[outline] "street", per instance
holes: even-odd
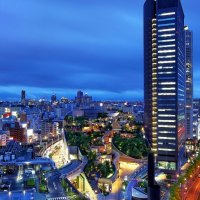
[[[48,178],[47,177],[48,185],[49,193],[46,195],[48,199],[49,198],[60,197],[65,197],[65,194],[60,181],[60,175],[61,175],[57,170],[53,172],[52,172]]]

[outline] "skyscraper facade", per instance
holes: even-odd
[[[153,144],[157,144],[157,135],[151,133],[154,131],[156,132],[156,127],[153,121],[157,121],[155,107],[156,109],[156,93],[152,92],[155,91],[156,83],[156,79],[153,79],[153,71],[156,71],[156,65],[154,65],[152,61],[156,59],[156,54],[152,54],[157,50],[152,47],[156,45],[156,34],[153,35],[153,32],[156,33],[156,2],[153,0],[148,0],[145,2],[144,9],[144,81],[144,100],[145,104],[144,109],[144,117],[145,127],[144,125],[146,135],[151,145]],[[154,127],[151,126],[154,125]]]
[[[192,138],[193,136],[193,36],[192,31],[190,31],[188,27],[185,27],[185,36],[186,54],[186,120],[187,124],[186,133],[188,138]]]
[[[144,74],[145,120],[145,130],[146,134],[149,139],[152,150],[155,154],[157,163],[159,168],[167,172],[174,172],[180,169],[184,152],[184,142],[186,138],[185,115],[185,90],[186,92],[185,83],[185,42],[184,19],[184,14],[180,0],[146,0],[144,7]]]

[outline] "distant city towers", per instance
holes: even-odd
[[[88,106],[92,101],[92,96],[88,96],[88,95],[83,93],[82,91],[78,91],[77,94],[77,96],[75,98],[75,102],[77,105],[78,106]]]
[[[51,97],[51,102],[52,104],[57,101],[57,97],[56,94],[53,94]]]
[[[27,91],[23,90],[21,92],[21,104],[24,105],[25,105],[26,101],[26,92]]]

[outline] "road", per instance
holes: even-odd
[[[48,178],[47,179],[49,192],[46,196],[48,197],[46,198],[64,197],[65,197],[65,194],[60,181],[60,177],[61,173],[57,170],[53,171],[55,172],[50,173]]]
[[[194,181],[192,186],[188,192],[186,197],[185,200],[200,200],[200,178],[197,177],[195,181]],[[182,191],[183,191],[182,194],[184,193],[185,188],[183,188]]]
[[[48,184],[49,194],[46,195],[47,197],[48,198],[65,197],[65,193],[61,184],[60,180],[60,176],[64,174],[68,174],[69,173],[78,167],[81,163],[81,161],[79,160],[72,160],[70,164],[66,166],[61,169],[55,170],[47,175],[47,180]]]

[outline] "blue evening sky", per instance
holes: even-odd
[[[27,90],[28,97],[32,98],[49,97],[54,92],[59,96],[74,97],[77,90],[81,89],[91,95],[96,99],[137,100],[143,99],[143,6],[144,0],[27,0],[0,0],[0,99],[7,99],[18,98],[22,88]],[[200,50],[199,41],[200,31],[199,18],[200,16],[199,11],[200,1],[194,1],[182,0],[184,10],[186,18],[186,22],[194,33],[194,96],[198,97],[200,93],[200,78],[199,60]]]

